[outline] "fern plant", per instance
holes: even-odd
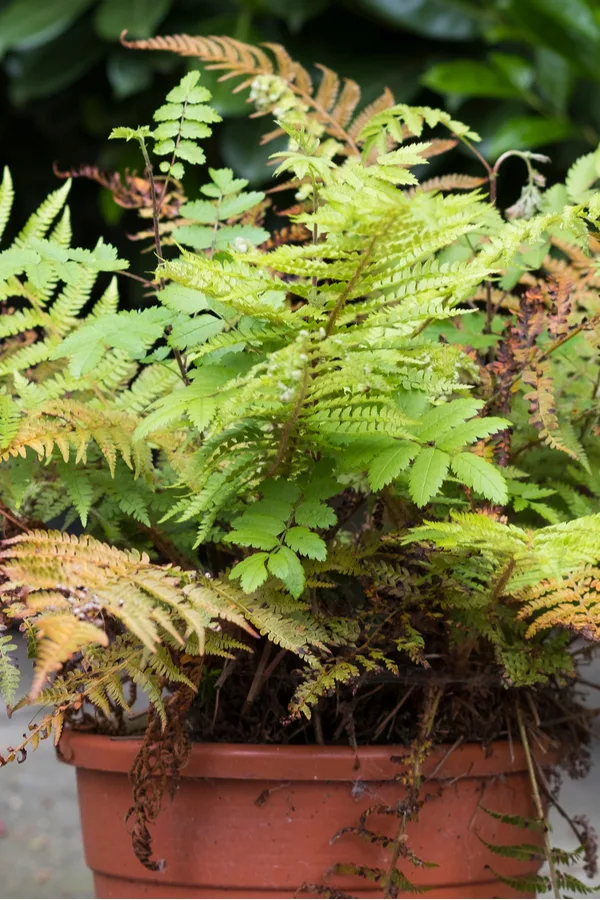
[[[359,112],[360,89],[324,67],[319,86],[279,47],[253,48],[232,40],[179,37],[136,43],[143,49],[175,49],[244,79],[257,113],[271,113],[287,148],[274,154],[278,192],[294,191],[284,228],[269,228],[273,202],[227,169],[201,169],[198,197],[183,186],[190,166],[204,166],[203,142],[219,119],[196,71],[185,76],[154,115],[154,125],[115,129],[110,137],[138,142],[147,192],[137,205],[157,262],[143,309],[120,309],[116,278],[102,284],[103,273],[124,271],[127,264],[101,241],[92,252],[71,248],[65,186],[49,198],[0,257],[0,399],[1,505],[7,533],[0,555],[4,622],[19,621],[35,661],[34,685],[27,699],[53,707],[10,758],[69,722],[76,726],[92,703],[106,728],[122,728],[137,686],[151,698],[148,730],[179,728],[197,691],[199,705],[213,703],[231,660],[247,660],[261,641],[257,664],[238,662],[246,677],[242,722],[279,665],[289,674],[288,720],[314,717],[315,736],[323,741],[321,711],[333,696],[357,695],[370,683],[468,683],[465,673],[485,670],[489,690],[507,699],[501,722],[517,724],[515,698],[551,703],[575,676],[572,637],[597,643],[600,633],[600,486],[596,478],[599,430],[597,230],[600,196],[594,190],[597,156],[583,157],[562,184],[544,191],[537,158],[521,153],[529,176],[520,202],[503,216],[494,202],[501,159],[480,178],[420,179],[429,158],[462,143],[473,150],[478,136],[440,110],[397,104],[389,92]],[[0,636],[0,685],[11,704],[17,687],[10,640]],[[13,188],[6,172],[0,200],[0,222],[8,221]],[[390,721],[386,711],[366,737],[379,741]],[[338,731],[356,743],[356,728],[347,717]],[[444,722],[444,690],[436,690],[435,709]],[[123,202],[123,181],[111,179],[117,201]]]

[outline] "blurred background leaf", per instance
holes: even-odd
[[[156,33],[225,34],[249,41],[280,41],[308,68],[319,61],[360,82],[366,104],[389,85],[399,101],[444,106],[483,135],[482,151],[492,160],[509,148],[544,150],[553,160],[544,170],[551,178],[561,178],[574,158],[600,142],[600,4],[595,0],[0,0],[1,162],[9,164],[20,189],[17,194],[24,215],[55,182],[51,166],[55,159],[63,169],[87,163],[110,169],[141,168],[134,147],[107,143],[106,136],[114,125],[144,123],[183,70],[196,62],[154,53],[133,53],[120,46],[119,33],[126,28],[130,36],[143,38]],[[256,186],[270,178],[265,158],[274,148],[259,148],[256,138],[267,122],[246,119],[246,91],[232,96],[229,84],[218,84],[218,73],[204,72],[203,83],[213,91],[217,107],[225,119],[208,148],[209,163],[232,165]],[[89,227],[91,239],[96,231],[99,207],[111,238],[116,241],[119,215],[101,188],[80,181],[71,197],[78,229]],[[507,205],[517,199],[522,179],[517,162],[508,163],[499,188]],[[449,165],[477,174],[477,162],[466,157]],[[432,171],[444,162],[430,161]]]

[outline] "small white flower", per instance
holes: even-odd
[[[232,242],[231,246],[234,251],[240,253],[247,253],[253,246],[251,242],[245,238],[238,236]]]

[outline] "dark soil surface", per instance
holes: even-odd
[[[308,721],[304,716],[290,720],[288,704],[300,679],[298,669],[284,658],[250,704],[247,700],[256,664],[238,660],[227,665],[218,679],[205,679],[190,715],[190,726],[193,740],[242,743],[310,744],[316,743],[361,745],[370,744],[404,745],[414,741],[428,686],[435,685],[443,689],[432,737],[436,743],[452,744],[458,740],[488,744],[497,739],[518,739],[517,707],[519,703],[536,729],[566,746],[572,759],[567,764],[585,770],[592,715],[582,703],[584,695],[577,683],[516,690],[503,685],[496,670],[491,665],[460,677],[420,667],[409,667],[398,677],[388,673],[372,673],[357,680],[353,685],[337,688],[335,696],[322,698]]]

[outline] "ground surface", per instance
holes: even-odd
[[[89,898],[93,897],[92,879],[83,858],[74,768],[57,762],[52,741],[43,741],[35,752],[21,765],[14,763],[0,770],[0,898]],[[34,712],[30,709],[17,712],[10,720],[0,711],[0,754],[8,746],[20,741]],[[30,672],[24,646],[20,647],[22,673]]]
[[[84,862],[80,834],[74,769],[57,761],[51,743],[47,741],[22,765],[13,764],[0,771],[0,900],[20,900],[24,898],[93,898],[92,880]],[[600,765],[596,764],[586,781],[565,782],[561,795],[561,803],[572,814],[587,814],[600,832]],[[10,721],[0,713],[0,754],[8,745],[19,741],[31,717],[30,710],[15,714]],[[559,816],[553,816],[553,838],[554,845],[572,848],[575,843],[566,824]],[[596,665],[594,673],[585,672],[590,680],[600,681],[600,665]],[[593,757],[600,763],[600,739],[593,746]],[[597,706],[600,692],[590,698],[590,704]],[[26,656],[22,651],[22,669],[28,671]]]

